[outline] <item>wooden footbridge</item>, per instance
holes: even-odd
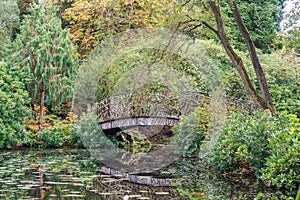
[[[98,117],[103,130],[108,130],[118,128],[128,128],[136,126],[145,126],[162,125],[173,126],[178,123],[181,116],[190,114],[198,106],[208,107],[213,101],[209,94],[204,92],[195,92],[191,91],[187,92],[182,92],[175,94],[174,92],[166,91],[160,91],[145,94],[139,93],[127,93],[109,96],[97,102],[94,107],[94,110]],[[221,106],[226,106],[228,110],[237,110],[250,112],[257,108],[255,106],[252,102],[236,99],[231,97],[225,96],[222,100],[218,100]]]

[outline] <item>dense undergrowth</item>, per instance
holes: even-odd
[[[292,114],[282,113],[277,117],[272,117],[262,112],[258,112],[253,115],[235,114],[230,115],[223,129],[223,132],[218,139],[216,144],[210,153],[209,158],[209,166],[216,169],[218,173],[222,174],[227,173],[254,173],[257,177],[262,179],[267,185],[285,189],[290,192],[293,191],[295,193],[300,183],[300,165],[299,161],[300,149],[299,140],[300,142],[300,123],[299,118]]]

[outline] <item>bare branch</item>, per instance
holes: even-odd
[[[182,6],[183,7],[192,1],[190,0],[186,1]]]
[[[199,27],[203,26],[201,25],[203,24],[198,24],[196,25],[187,31],[190,32],[191,32]]]
[[[201,26],[201,24],[205,25],[208,28],[216,34],[218,34],[218,31],[208,23],[205,20],[199,19],[198,20],[194,19],[188,15],[185,16],[189,18],[190,19],[183,22],[179,22],[179,24],[178,29],[180,25],[189,23],[194,22],[202,23],[200,24],[198,24],[196,25],[187,32],[190,32]]]
[[[216,34],[218,35],[218,31],[206,22],[207,21],[201,20],[202,25],[203,24],[212,31]]]

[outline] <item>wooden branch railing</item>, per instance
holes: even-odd
[[[155,93],[151,93],[146,95],[132,93],[119,94],[110,96],[101,100],[94,105],[94,110],[99,119],[99,123],[100,122],[117,119],[144,116],[168,117],[173,118],[179,118],[183,115],[187,115],[193,111],[196,107],[201,106],[207,106],[213,101],[211,97],[207,93],[203,92],[194,92],[192,91],[182,92],[175,94],[169,91],[160,91]],[[226,96],[220,100],[224,103],[219,105],[227,106],[227,110],[231,111],[252,112],[258,108],[253,102],[234,98],[229,96]]]

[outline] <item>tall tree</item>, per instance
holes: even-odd
[[[73,42],[77,49],[78,55],[82,58],[86,57],[91,51],[95,47],[107,36],[124,31],[131,28],[147,28],[157,26],[164,26],[167,22],[176,4],[176,0],[157,0],[153,1],[145,0],[141,0],[137,1],[133,0],[73,0],[72,6],[64,11],[63,17],[67,22],[70,29],[72,43]]]
[[[191,18],[185,23],[193,22],[193,23],[197,22],[198,24],[194,24],[191,26],[197,27],[201,26],[199,24],[206,26],[208,28],[214,33],[215,33],[221,42],[227,54],[236,68],[240,76],[245,88],[247,92],[254,101],[263,109],[269,109],[272,114],[276,115],[275,110],[268,87],[266,79],[259,60],[256,50],[255,46],[245,25],[241,15],[238,8],[237,2],[233,0],[226,0],[229,6],[234,20],[243,39],[247,47],[248,52],[251,59],[253,68],[255,72],[257,81],[258,81],[260,92],[256,89],[250,79],[248,72],[247,72],[242,59],[236,52],[230,41],[229,36],[225,29],[224,21],[224,17],[221,12],[221,5],[220,1],[211,0],[207,1],[201,0],[196,2],[200,3],[199,4],[210,11],[215,21],[214,25],[206,20],[200,17],[196,19]]]
[[[44,122],[44,110],[45,100],[52,104],[61,104],[64,98],[65,98],[72,94],[72,82],[77,71],[77,64],[74,60],[74,54],[75,50],[68,36],[68,30],[62,30],[60,19],[56,17],[56,11],[55,7],[48,4],[37,4],[33,3],[29,10],[30,14],[25,16],[20,28],[20,32],[14,44],[15,48],[12,60],[23,69],[28,69],[32,79],[28,86],[28,90],[32,99],[32,103],[39,102],[40,119],[39,122],[42,126]]]

